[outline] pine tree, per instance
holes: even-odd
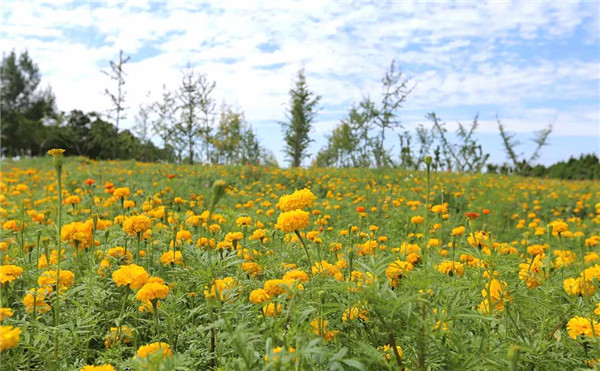
[[[316,95],[308,89],[307,83],[304,73],[304,69],[299,69],[294,88],[290,89],[290,107],[286,115],[288,120],[280,123],[283,129],[286,148],[285,152],[293,167],[297,167],[301,165],[302,160],[307,154],[307,149],[310,142],[309,134],[319,109],[318,105],[320,101],[321,97]]]

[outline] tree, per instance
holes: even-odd
[[[194,164],[194,149],[196,141],[199,138],[203,141],[207,163],[210,159],[210,134],[214,117],[214,100],[211,96],[216,84],[215,82],[210,82],[206,75],[201,74],[197,75],[189,66],[187,70],[184,74],[178,95],[180,103],[178,107],[181,115],[181,120],[176,126],[177,130],[181,136],[183,145],[186,149],[188,153],[188,160],[190,164]]]
[[[114,120],[118,132],[119,128],[120,120],[126,118],[124,111],[126,110],[125,101],[126,92],[124,88],[126,75],[122,67],[130,60],[130,56],[124,57],[123,50],[119,50],[119,57],[118,62],[110,61],[110,71],[101,71],[105,74],[112,80],[115,80],[117,84],[116,92],[112,93],[109,89],[105,89],[105,94],[109,96],[113,107],[109,112],[109,117]]]
[[[296,167],[300,166],[302,160],[307,154],[307,149],[310,142],[309,134],[319,109],[320,96],[316,96],[308,88],[304,73],[304,69],[299,69],[294,88],[289,91],[290,95],[290,107],[286,115],[288,121],[280,122],[284,133],[284,139],[286,147],[285,152],[292,166]]]
[[[141,143],[143,147],[142,152],[142,161],[148,161],[148,145],[150,141],[150,127],[151,123],[150,122],[151,106],[139,105],[138,112],[135,118],[135,125],[133,131]]]
[[[41,155],[47,147],[50,137],[47,132],[47,128],[43,123],[57,118],[54,105],[55,99],[50,87],[44,90],[39,89],[41,78],[38,66],[33,62],[26,51],[17,56],[13,49],[7,57],[3,57],[2,64],[0,68],[1,84],[0,122],[2,146],[10,156],[25,153],[33,155]]]
[[[547,143],[548,138],[552,131],[553,123],[551,123],[545,128],[535,133],[535,137],[531,140],[537,145],[534,151],[528,159],[522,155],[516,154],[516,147],[520,144],[514,140],[514,135],[507,132],[498,117],[496,117],[500,133],[507,156],[511,161],[513,166],[513,170],[518,174],[526,173],[532,166],[539,157],[541,150]]]
[[[175,94],[167,90],[164,84],[161,99],[150,106],[151,111],[154,113],[154,118],[151,122],[151,125],[153,133],[159,136],[162,141],[163,148],[166,153],[171,153],[174,151],[176,141],[174,137],[176,134],[176,115],[178,108],[176,104],[176,99]],[[171,161],[174,159],[170,157],[166,159]]]
[[[412,91],[408,86],[409,80],[405,78],[401,72],[395,68],[395,60],[392,60],[389,71],[383,76],[382,81],[383,94],[380,106],[376,109],[376,113],[374,121],[375,126],[379,128],[379,132],[378,139],[375,146],[375,160],[377,168],[391,164],[390,156],[384,148],[385,134],[387,129],[393,129],[402,127],[400,120],[398,119],[397,111]]]
[[[438,134],[441,144],[441,150],[448,170],[454,170],[460,172],[473,172],[477,173],[482,170],[490,155],[484,152],[483,147],[478,142],[474,135],[478,125],[478,115],[473,119],[473,123],[468,128],[458,121],[458,129],[456,133],[459,143],[455,144],[451,143],[446,136],[447,130],[441,120],[436,114],[432,112],[425,116],[433,122],[433,128]]]

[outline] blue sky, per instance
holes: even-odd
[[[196,2],[43,2],[3,1],[1,52],[28,50],[42,71],[42,84],[52,86],[60,110],[80,109],[106,112],[111,103],[103,92],[112,82],[101,72],[122,48],[133,59],[126,65],[128,117],[122,127],[132,127],[138,106],[159,97],[163,84],[173,90],[181,82],[181,72],[188,63],[217,83],[215,98],[241,109],[258,134],[263,145],[271,149],[282,163],[281,131],[276,122],[283,120],[293,77],[301,66],[305,67],[309,85],[322,99],[322,109],[313,128],[311,151],[313,155],[325,144],[325,137],[346,113],[352,104],[366,95],[377,101],[380,91],[380,80],[394,58],[415,88],[398,114],[407,131],[419,124],[429,125],[424,115],[434,110],[453,130],[457,121],[468,123],[479,113],[479,138],[496,164],[505,160],[496,126],[496,114],[522,144],[518,149],[527,156],[532,150],[532,133],[553,122],[554,130],[539,162],[547,164],[583,153],[600,152],[600,5],[596,2],[385,2],[263,2],[235,1],[202,3]],[[388,146],[397,148],[395,141],[390,140]]]

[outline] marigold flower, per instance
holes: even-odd
[[[269,317],[277,316],[281,313],[282,307],[282,305],[278,303],[269,303],[265,305],[264,305],[262,309],[264,315]]]
[[[18,345],[21,331],[20,329],[13,326],[0,326],[0,352],[4,352],[4,351],[9,349],[14,348]]]
[[[460,236],[464,234],[465,232],[465,227],[463,226],[458,226],[460,227],[453,228],[451,231],[451,235],[454,236]]]
[[[161,255],[160,261],[163,266],[165,266],[172,263],[180,265],[183,265],[183,257],[181,251],[177,251],[173,252],[174,251],[170,250]]]
[[[3,320],[7,317],[12,317],[14,313],[12,309],[10,308],[9,308],[4,307],[0,308],[0,322],[5,321]]]
[[[315,334],[323,337],[325,341],[327,341],[332,339],[340,332],[336,330],[335,331],[331,331],[327,330],[328,325],[329,321],[316,318],[312,320],[310,324]]]
[[[158,281],[151,279],[138,291],[136,295],[136,299],[146,303],[155,301],[159,299],[165,299],[169,292],[169,288],[162,280]]]
[[[205,298],[208,300],[216,299],[218,294],[218,296],[223,303],[234,298],[235,292],[239,290],[239,285],[237,281],[232,277],[226,277],[222,279],[215,279],[209,291],[207,287],[204,291]]]
[[[106,337],[104,342],[105,348],[110,348],[110,347],[119,343],[125,344],[130,343],[133,336],[133,330],[129,327],[124,325],[119,328],[115,327],[111,327],[109,332]]]
[[[154,354],[162,353],[162,358],[174,355],[169,345],[163,342],[155,342],[140,347],[137,352],[137,356],[141,358],[145,358]]]
[[[87,365],[80,369],[80,371],[115,371],[115,369],[112,365],[108,364],[106,364],[97,366],[91,365]]]
[[[305,188],[301,190],[296,190],[293,194],[289,195],[282,196],[279,200],[278,206],[281,211],[286,212],[299,209],[304,209],[311,206],[317,198],[309,189]]]
[[[151,227],[151,219],[144,215],[137,215],[126,219],[123,223],[123,230],[128,234],[132,236],[136,236],[145,232]]]
[[[468,220],[474,220],[480,217],[480,214],[475,212],[468,212],[464,214],[466,216]]]
[[[241,216],[243,217],[238,217],[236,220],[236,224],[239,226],[250,226],[252,223],[252,219],[251,217]]]
[[[122,188],[118,188],[114,189],[113,196],[117,198],[122,199],[126,198],[130,196],[130,189],[127,187],[120,187]]]
[[[112,273],[112,280],[116,283],[118,287],[123,286],[128,286],[134,290],[138,289],[144,285],[149,279],[149,275],[144,268],[135,264],[128,265],[121,265],[121,267]]]
[[[461,277],[464,275],[464,266],[459,262],[446,260],[437,265],[436,268],[439,272],[450,276],[457,275]]]
[[[386,275],[388,278],[389,282],[392,287],[396,287],[399,281],[398,280],[404,277],[413,269],[413,265],[411,263],[402,261],[397,259],[395,262],[390,263],[386,271]]]
[[[278,228],[287,233],[301,230],[308,226],[309,222],[309,213],[301,210],[294,210],[281,213],[278,218],[277,223]]]
[[[53,288],[57,285],[57,270],[49,270],[42,273],[38,279],[38,285]],[[69,270],[60,269],[59,280],[60,289],[65,289],[72,286],[74,278],[74,273]]]
[[[415,225],[418,225],[423,223],[424,222],[424,218],[421,216],[413,216],[411,219],[411,223]]]
[[[592,336],[600,337],[600,322],[593,320],[593,331],[592,328],[592,324],[590,319],[578,316],[574,316],[576,317],[571,318],[567,324],[567,329],[571,338],[576,340],[578,336],[594,337]]]
[[[33,313],[35,305],[36,314],[37,313],[43,314],[47,312],[52,308],[50,306],[45,300],[52,291],[52,288],[39,288],[36,290],[31,288],[28,293],[23,299],[23,303],[25,306],[28,313]]]
[[[254,277],[262,273],[262,268],[258,263],[254,262],[245,262],[241,264],[242,268],[249,276]]]
[[[0,283],[3,284],[7,282],[11,282],[15,280],[17,278],[22,275],[23,272],[23,268],[19,266],[13,265],[3,265],[1,266],[0,267]]]
[[[395,357],[393,349],[389,344],[385,344],[387,345],[380,346],[376,349],[379,351],[383,353],[383,357],[387,360],[390,360],[393,356]],[[401,347],[396,345],[396,349],[400,357],[403,357],[403,351]]]
[[[263,289],[254,289],[250,294],[249,299],[251,303],[256,304],[261,304],[271,299],[270,295]]]

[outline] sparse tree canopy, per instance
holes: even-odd
[[[309,134],[319,109],[318,105],[321,98],[309,90],[304,73],[304,69],[299,69],[297,77],[294,87],[290,90],[290,107],[287,113],[287,121],[280,123],[283,129],[285,145],[285,152],[290,161],[291,166],[296,167],[301,165],[303,158],[307,156],[307,150],[308,146],[311,141]]]

